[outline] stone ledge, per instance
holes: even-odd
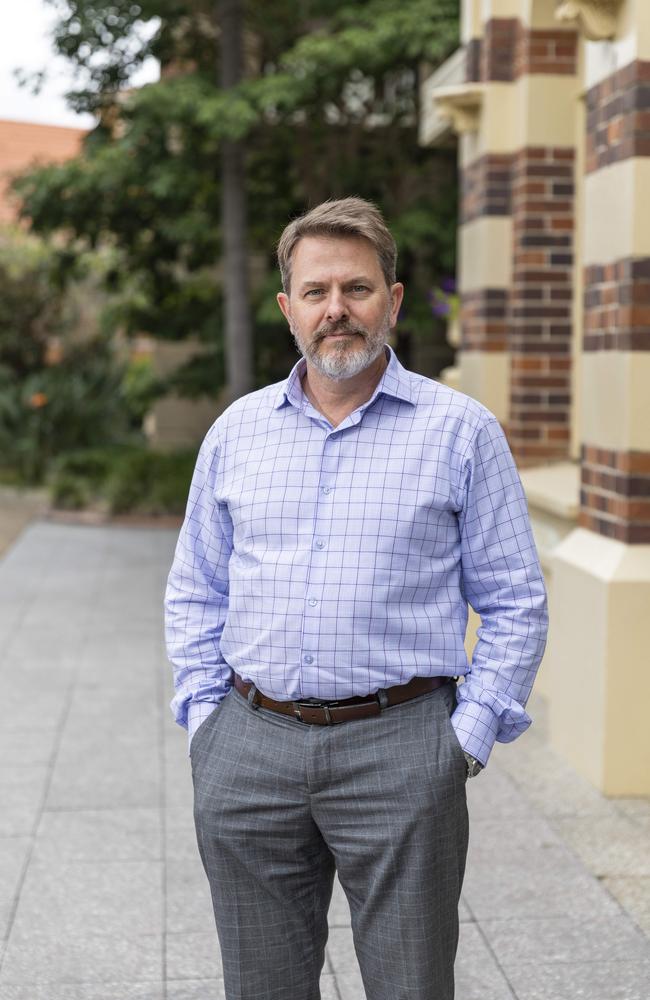
[[[556,464],[523,470],[520,473],[530,508],[574,523],[577,519],[579,507],[580,485],[580,464],[570,462],[562,462]]]

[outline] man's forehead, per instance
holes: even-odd
[[[381,271],[378,253],[366,237],[352,236],[337,236],[316,235],[302,237],[297,243],[292,256],[292,269],[294,273],[301,272],[300,279],[308,279],[315,270],[319,273],[313,279],[319,276],[321,271],[341,271],[351,268],[355,271],[369,276]]]

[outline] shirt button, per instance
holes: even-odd
[[[330,487],[326,486],[325,485],[322,489],[322,493],[326,495],[330,493],[331,491]]]
[[[315,598],[312,598],[308,600],[308,604],[313,607],[315,607],[316,606],[318,602]]]
[[[316,546],[319,550],[320,549],[324,548],[325,542],[322,540],[317,540],[316,542]]]
[[[313,662],[313,656],[312,656],[308,654],[304,656],[304,662],[308,664],[314,663]]]

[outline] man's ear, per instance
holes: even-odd
[[[391,286],[391,328],[393,328],[397,322],[397,318],[404,294],[404,285],[398,282]]]
[[[287,294],[283,292],[279,292],[276,297],[279,307],[287,321],[290,323],[291,319],[291,315],[289,302],[289,298]]]

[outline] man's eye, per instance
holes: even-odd
[[[306,297],[315,297],[322,294],[322,289],[311,289],[306,292]]]
[[[352,286],[352,291],[357,292],[363,292],[368,291],[368,287],[364,285],[354,285],[356,286]]]

